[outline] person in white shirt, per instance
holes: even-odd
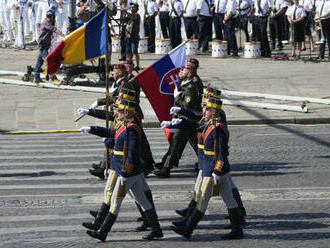
[[[268,17],[271,11],[271,8],[272,4],[270,0],[255,0],[255,16],[254,20],[255,28],[257,39],[261,44],[261,56],[266,57],[271,57],[271,52],[270,47],[268,42],[267,31],[268,21]]]
[[[10,19],[10,17],[11,5],[10,7],[11,2],[7,0],[0,0],[0,24],[2,28],[3,34],[4,32],[3,39],[1,45],[2,47],[6,47],[9,42],[13,39],[12,27]]]
[[[315,21],[320,21],[321,23],[322,30],[323,34],[327,41],[328,47],[328,61],[330,61],[330,1],[328,0],[321,0],[317,6],[316,10]],[[324,59],[325,51],[325,42],[322,42],[320,45],[320,59]]]
[[[155,18],[158,13],[157,3],[153,0],[143,0],[144,16],[144,25],[145,37],[148,37],[148,51],[151,52],[155,52]]]
[[[237,0],[237,4],[238,18],[238,27],[243,30],[246,36],[246,41],[249,42],[250,40],[248,29],[248,21],[250,18],[253,12],[254,8],[254,4],[253,0]]]
[[[301,51],[302,43],[304,40],[304,18],[306,17],[306,13],[302,5],[299,5],[299,0],[293,0],[293,5],[288,8],[286,12],[286,15],[288,20],[291,25],[291,31],[291,35],[290,40],[292,44],[291,49],[291,56],[295,58],[295,54],[296,46],[298,46],[298,57],[299,59],[301,55]]]
[[[179,0],[170,0],[170,6],[169,8],[170,12],[169,14],[170,18],[169,27],[170,38],[172,49],[182,43],[181,28],[181,18],[183,15],[184,11],[182,2]]]
[[[214,5],[212,8],[213,13],[214,11],[213,20],[216,38],[218,40],[223,40],[225,29],[225,27],[223,23],[224,17],[226,13],[226,10],[227,0],[215,0]]]
[[[284,24],[284,19],[285,15],[284,14],[287,9],[287,7],[285,3],[285,0],[274,0],[274,5],[270,14],[269,26],[270,28],[270,37],[272,44],[272,49],[274,50],[276,46],[276,39],[277,37],[278,45],[278,50],[281,51],[283,47],[282,41]]]
[[[183,0],[184,10],[184,16],[183,14],[185,28],[187,39],[192,39],[192,38],[196,39],[198,38],[197,29],[198,31],[197,22],[196,10],[197,8],[197,1],[195,0]]]
[[[196,9],[198,25],[199,39],[199,48],[202,47],[202,52],[207,52],[209,49],[208,45],[212,38],[212,8],[214,4],[214,0],[197,0],[197,11]]]
[[[304,19],[305,29],[305,36],[308,36],[309,39],[311,52],[315,51],[314,50],[314,45],[313,38],[311,30],[312,21],[313,1],[314,0],[302,0],[301,4],[302,4],[306,13],[306,18]],[[302,51],[305,51],[306,49],[305,40],[302,45]]]
[[[236,38],[235,33],[235,29],[238,24],[237,0],[229,0],[227,1],[226,10],[226,14],[223,23],[225,26],[225,38],[228,42],[228,54],[229,56],[231,52],[233,57],[237,57],[238,55],[238,50]]]
[[[166,39],[170,36],[168,35],[169,31],[169,0],[158,0],[159,18],[162,34],[164,39]]]

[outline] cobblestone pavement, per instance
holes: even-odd
[[[234,241],[221,241],[219,237],[229,231],[222,228],[229,222],[223,218],[226,214],[225,206],[219,197],[212,198],[206,215],[195,231],[189,242],[170,230],[171,221],[177,217],[173,209],[185,207],[190,198],[195,175],[192,166],[197,159],[190,147],[186,148],[179,167],[175,169],[170,179],[158,179],[153,176],[148,177],[148,182],[153,192],[156,206],[165,237],[162,241],[145,242],[141,240],[142,233],[135,232],[137,212],[133,201],[127,197],[123,204],[119,217],[105,243],[100,243],[88,237],[80,223],[92,219],[87,212],[91,209],[96,209],[102,200],[104,182],[90,176],[87,172],[92,162],[98,162],[104,152],[100,138],[76,133],[58,134],[0,135],[0,237],[1,247],[157,247],[310,247],[329,247],[330,203],[329,165],[330,153],[330,125],[270,125],[266,126],[231,126],[230,158],[233,178],[240,190],[248,215],[248,225],[245,231],[246,239]],[[156,161],[159,161],[167,148],[167,144],[161,129],[147,129],[146,132]]]

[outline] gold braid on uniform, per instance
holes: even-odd
[[[221,160],[217,160],[217,162],[216,162],[214,170],[218,171],[219,172],[223,171],[222,170],[222,166],[223,168],[224,162]]]

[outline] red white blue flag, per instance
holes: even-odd
[[[177,83],[179,82],[178,74],[180,69],[185,65],[186,53],[185,47],[185,43],[182,43],[174,49],[169,52],[150,66],[135,76],[135,78],[141,87],[153,108],[160,122],[165,121],[169,121],[173,118],[169,113],[170,109],[174,104],[174,100],[173,93]]]

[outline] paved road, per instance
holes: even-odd
[[[191,195],[194,176],[192,164],[197,160],[190,147],[186,149],[179,168],[174,171],[171,178],[160,180],[152,176],[147,178],[154,195],[156,206],[165,235],[162,241],[145,242],[141,240],[142,233],[135,233],[137,212],[133,201],[127,198],[122,206],[121,213],[106,243],[99,243],[86,235],[81,223],[91,219],[88,210],[97,208],[102,200],[103,182],[91,177],[87,171],[92,162],[97,162],[104,153],[99,137],[74,133],[60,134],[0,135],[0,237],[1,247],[175,247],[329,247],[330,203],[329,165],[330,151],[330,125],[305,126],[295,125],[276,125],[274,126],[231,126],[230,160],[232,165],[232,174],[241,192],[248,214],[248,226],[245,231],[247,239],[236,241],[221,241],[220,236],[228,231],[222,229],[228,221],[224,219],[226,209],[221,199],[217,197],[211,199],[207,214],[192,237],[191,241],[186,241],[170,230],[170,223],[176,216],[173,210],[186,205]],[[160,129],[146,129],[155,159],[159,161],[167,146],[163,133]]]

